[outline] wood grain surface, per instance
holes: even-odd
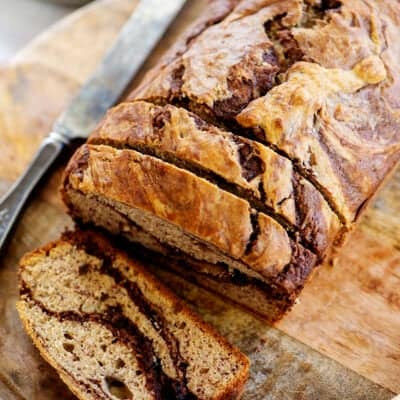
[[[275,328],[270,328],[257,319],[164,271],[157,271],[164,280],[186,298],[205,318],[250,356],[252,363],[251,378],[243,399],[390,399],[400,388],[400,173],[398,169],[374,202],[346,246],[335,265],[321,267],[304,291],[292,312]],[[13,62],[0,70],[0,195],[7,189],[26,165],[54,119],[91,72],[136,4],[136,0],[102,0],[78,11],[41,36],[19,54]],[[0,260],[0,399],[66,399],[73,398],[54,373],[39,356],[21,327],[15,308],[17,293],[16,266],[23,253],[56,237],[71,221],[65,214],[58,195],[59,174],[66,160],[61,160],[57,169],[35,193],[18,226],[9,247]],[[207,3],[203,0],[189,0],[187,6],[154,53],[144,70],[150,66]]]

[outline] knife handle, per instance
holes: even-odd
[[[0,252],[3,250],[8,238],[17,219],[25,204],[33,190],[41,179],[58,157],[68,141],[64,136],[53,131],[43,142],[29,166],[6,194],[0,201]]]

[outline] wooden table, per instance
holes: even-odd
[[[165,273],[163,278],[211,323],[249,356],[252,362],[251,377],[243,399],[317,399],[321,400],[340,399],[390,399],[400,391],[400,172],[398,170],[376,200],[353,235],[335,267],[323,266],[300,297],[300,301],[286,319],[273,328],[202,290]],[[58,114],[91,72],[136,4],[136,0],[102,0],[80,10],[34,41],[7,66],[0,70],[0,193],[4,192],[23,169]],[[57,189],[64,160],[34,197],[17,228],[9,249],[0,262],[0,397],[4,399],[45,399],[72,398],[54,373],[40,357],[23,331],[15,310],[17,294],[16,266],[23,253],[54,238],[71,223],[60,202]],[[189,0],[188,4],[145,68],[149,67],[205,5],[205,0]]]

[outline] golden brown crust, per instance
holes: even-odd
[[[227,252],[236,258],[240,258],[244,253],[252,230],[250,219],[250,208],[246,202],[216,188],[206,181],[180,169],[149,156],[145,156],[135,151],[127,150],[117,150],[108,146],[97,146],[89,145],[81,148],[74,158],[78,160],[88,154],[87,166],[71,171],[68,180],[72,188],[87,194],[97,194],[153,214],[176,225],[207,242],[207,240],[223,251]]]
[[[132,148],[148,154],[154,154],[181,167],[190,169],[195,173],[214,181],[225,189],[227,185],[234,184],[230,188],[234,194],[249,200],[252,205],[260,211],[276,214],[294,229],[299,229],[301,237],[321,256],[335,239],[341,227],[338,219],[319,192],[308,182],[300,177],[294,172],[290,161],[260,143],[237,136],[206,123],[195,115],[183,109],[171,105],[157,106],[147,102],[136,101],[131,103],[123,103],[109,111],[107,115],[89,138],[89,144],[105,144],[120,148]]]
[[[167,66],[173,62],[189,48],[192,41],[203,32],[207,28],[216,24],[224,19],[237,5],[242,0],[208,0],[207,4],[202,12],[188,28],[178,39],[172,47],[166,51],[157,64],[157,66],[148,72],[140,84],[140,88],[153,81]]]
[[[242,1],[222,22],[205,31],[192,42],[190,48],[153,80],[132,94],[131,99],[138,98],[182,104],[204,117],[216,123],[223,121],[238,128],[235,121],[242,127],[253,130],[255,137],[266,142],[292,160],[305,178],[310,180],[321,192],[349,230],[359,215],[364,203],[375,193],[380,183],[400,158],[400,126],[398,93],[400,86],[398,63],[400,49],[398,44],[400,11],[400,4],[393,0],[371,0],[315,1],[289,0],[280,1],[258,0]],[[267,88],[261,80],[247,76],[247,67],[256,72],[256,65],[247,57],[262,41],[264,52],[269,42],[269,62],[260,63],[265,75],[272,64],[275,69],[268,71],[273,82]],[[249,27],[246,21],[252,21],[251,29],[258,32],[249,47],[244,46],[238,50],[232,42],[239,39]],[[222,31],[231,33],[229,39],[225,38]],[[212,63],[207,57],[212,53]]]
[[[291,30],[306,59],[311,60],[326,68],[337,68],[348,70],[352,68],[363,59],[380,53],[384,44],[384,33],[382,29],[389,14],[381,13],[383,5],[393,6],[391,18],[400,15],[399,9],[396,1],[386,0],[342,0],[338,1],[331,1],[333,7],[327,14],[322,23],[317,23],[306,26],[295,27]]]
[[[292,260],[292,252],[290,240],[286,232],[277,222],[263,214],[258,214],[258,223],[259,233],[256,240],[252,244],[250,251],[243,256],[243,260],[256,271],[264,275],[265,275],[265,266],[270,265],[268,275],[275,276],[279,274]],[[274,255],[274,262],[271,266],[271,256]]]
[[[395,117],[381,99],[380,114],[373,113],[378,101],[375,88],[366,87],[386,80],[386,71],[381,59],[375,55],[362,60],[350,71],[339,69],[326,69],[313,63],[302,62],[294,65],[288,72],[288,78],[286,82],[274,88],[265,96],[253,101],[237,117],[238,123],[248,128],[261,128],[266,141],[278,147],[299,163],[323,189],[347,224],[350,225],[358,215],[358,210],[366,199],[370,197],[379,183],[399,158],[400,140]],[[371,135],[370,126],[375,129],[380,126],[380,140]],[[385,118],[385,127],[380,121]]]
[[[258,143],[239,137],[208,124],[186,110],[169,105],[161,107],[145,102],[140,101],[131,103],[123,103],[109,111],[106,116],[89,138],[89,144],[107,144],[118,147],[129,147],[145,152],[153,151],[163,157],[164,153],[173,157],[178,161],[182,160],[204,169],[205,173],[209,172],[214,173],[225,180],[251,192],[254,197],[261,200],[260,183],[267,188],[265,204],[273,208],[278,212],[286,216],[291,223],[296,224],[295,206],[293,198],[292,167],[289,161]]]
[[[118,147],[126,146],[145,151],[147,147],[162,155],[163,151],[185,161],[193,162],[208,171],[214,172],[226,180],[253,192],[256,197],[260,199],[259,183],[267,177],[263,178],[265,170],[265,161],[260,159],[259,152],[264,147],[254,142],[254,156],[250,154],[247,161],[254,165],[243,165],[240,161],[240,147],[252,144],[249,140],[238,138],[231,134],[206,123],[184,109],[168,105],[161,107],[147,102],[140,101],[129,103],[123,103],[110,110],[105,118],[91,135],[88,144],[107,144]],[[277,205],[291,194],[291,170],[286,174],[282,174],[282,178],[289,182],[269,182],[275,185],[273,193],[277,198],[272,198],[270,202]],[[279,168],[291,167],[290,163],[284,159]],[[279,181],[280,177],[273,169],[272,173]],[[290,214],[294,213],[293,204],[290,208]],[[274,162],[269,168],[274,169]],[[271,152],[273,156],[280,157]]]
[[[210,243],[232,258],[242,260],[255,271],[268,278],[273,277],[284,269],[292,260],[292,243],[285,229],[271,218],[263,214],[258,217],[263,229],[259,235],[252,225],[251,218],[252,212],[248,203],[187,171],[181,169],[150,156],[146,156],[132,150],[117,150],[108,146],[84,145],[73,157],[66,171],[66,185],[89,196],[97,195],[138,209],[145,213],[149,213],[178,226],[186,232],[206,243]],[[269,242],[269,238],[274,238],[274,243]],[[65,192],[64,197],[68,197]]]
[[[157,69],[157,75],[151,72],[152,80],[145,79],[144,84],[134,91],[129,98],[151,98],[156,99],[189,98],[209,108],[215,107],[220,109],[219,117],[223,117],[225,111],[232,106],[236,113],[253,98],[259,96],[272,86],[277,70],[277,62],[272,43],[265,34],[263,24],[269,17],[271,10],[262,10],[258,13],[232,21],[228,18],[208,28],[195,38],[185,52],[161,70]],[[210,54],[213,54],[213,63],[209,62]],[[274,11],[278,13],[281,7],[275,7]]]
[[[249,361],[247,357],[227,341],[215,330],[207,324],[180,299],[159,281],[139,262],[128,255],[113,244],[102,234],[89,230],[75,230],[77,231],[64,233],[61,239],[50,243],[43,247],[25,255],[21,260],[19,274],[23,271],[26,265],[31,265],[46,257],[50,257],[51,250],[66,244],[78,247],[93,246],[99,249],[104,256],[113,259],[118,265],[126,265],[141,277],[146,283],[148,290],[155,292],[173,309],[179,310],[179,313],[189,320],[200,330],[210,337],[224,349],[240,367],[231,382],[219,391],[213,400],[222,400],[235,399],[241,393],[248,378],[249,370]],[[25,329],[45,360],[56,369],[61,378],[78,398],[85,400],[89,399],[84,388],[69,375],[51,356],[33,327],[26,309],[27,300],[23,297],[17,304],[17,309]],[[20,285],[24,284],[20,274]]]

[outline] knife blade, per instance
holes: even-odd
[[[103,60],[94,74],[71,102],[64,113],[58,118],[54,125],[55,131],[70,138],[87,137],[94,127],[110,106],[116,102],[132,78],[142,65],[153,48],[183,5],[185,0],[142,0],[120,33],[117,40]]]
[[[74,139],[87,137],[109,108],[115,104],[175,17],[185,4],[186,0],[141,0],[131,16],[122,29],[113,45],[98,66],[95,72],[83,86],[54,124],[51,132],[44,140],[30,165],[5,196],[0,200],[0,251],[3,250],[8,237],[23,207],[32,191],[66,146]]]

